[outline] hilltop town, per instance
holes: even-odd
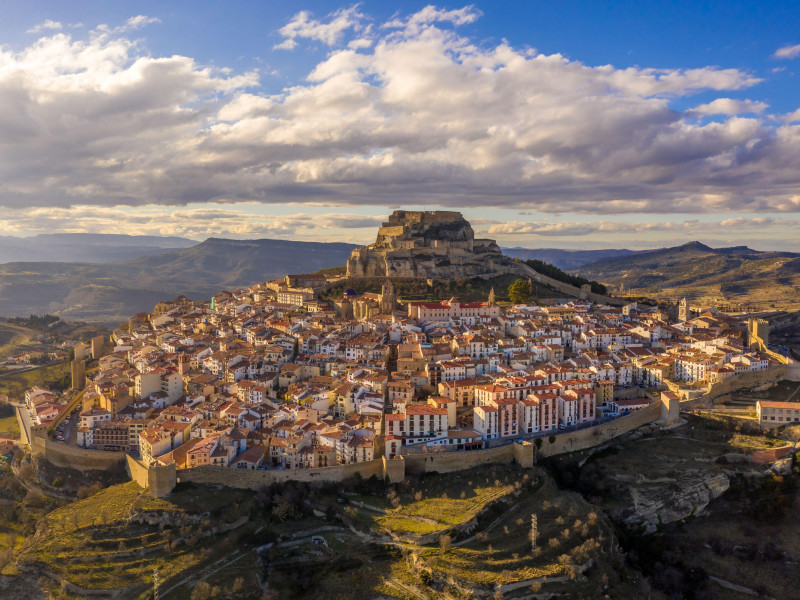
[[[135,597],[158,584],[152,569],[163,574],[165,597],[179,596],[181,586],[212,598],[223,593],[203,579],[218,563],[239,578],[237,560],[247,561],[246,597],[260,597],[266,588],[282,597],[434,596],[453,585],[467,597],[515,597],[515,590],[605,590],[613,597],[636,597],[641,572],[662,589],[691,589],[697,567],[720,574],[721,585],[750,584],[732,571],[727,549],[742,546],[763,510],[779,511],[782,494],[793,493],[794,424],[800,424],[797,363],[769,335],[783,321],[773,313],[726,312],[682,299],[677,305],[634,302],[608,296],[601,285],[529,263],[493,259],[492,240],[475,240],[470,225],[458,214],[396,212],[380,230],[375,244],[354,250],[345,268],[298,274],[218,293],[204,302],[179,296],[129,318],[108,334],[69,344],[70,361],[47,367],[55,375],[15,373],[17,384],[39,382],[26,390],[5,386],[17,410],[18,435],[0,433],[4,479],[28,525],[5,524],[33,538],[18,550],[0,548],[0,562],[13,556],[20,577],[2,584],[29,590],[28,573],[44,574],[79,595]],[[702,513],[713,523],[726,519],[726,501],[744,511],[741,530],[723,543],[714,537],[714,526],[669,530],[677,543],[713,549],[685,564],[666,550],[618,558],[663,529]],[[759,556],[782,566],[796,530],[783,521],[785,530]],[[89,544],[94,567],[78,570],[58,557]],[[27,502],[28,492],[64,505],[50,512]],[[686,580],[678,585],[659,578],[664,560]],[[324,570],[329,560],[341,561],[348,576]],[[783,576],[770,589],[791,588],[793,579]],[[91,540],[115,540],[111,551]],[[188,550],[202,538],[208,550]],[[359,562],[376,551],[378,562]],[[128,565],[130,554],[148,556]]]
[[[302,274],[217,294],[208,302],[194,302],[183,297],[159,303],[151,313],[139,313],[114,331],[108,344],[96,339],[90,348],[79,348],[73,366],[73,389],[86,389],[63,407],[47,389],[33,388],[25,394],[32,421],[43,428],[57,419],[59,439],[67,413],[76,431],[66,441],[83,449],[128,453],[147,465],[169,465],[178,470],[209,466],[251,470],[293,470],[322,468],[431,453],[470,452],[543,437],[570,436],[660,403],[696,397],[732,378],[781,366],[783,358],[768,348],[768,325],[748,315],[696,310],[684,300],[673,318],[666,310],[634,303],[615,306],[573,298],[545,305],[498,303],[493,289],[484,302],[461,302],[455,297],[434,302],[398,299],[391,278],[385,277],[381,294],[359,293],[350,288],[332,302],[319,301],[317,292],[341,275]],[[354,252],[348,266],[366,260],[369,264],[388,247],[424,249],[429,231],[439,229],[434,217],[403,212],[380,230],[377,244]],[[456,237],[459,251],[468,257],[475,250],[468,223],[448,213],[443,223]],[[89,351],[98,360],[97,369],[85,376],[82,359]],[[398,226],[397,219],[412,220],[414,228]],[[406,261],[429,260],[408,252]],[[766,404],[763,419],[776,421]]]

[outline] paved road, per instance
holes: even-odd
[[[80,415],[80,410],[69,416],[65,421],[66,424],[64,430],[64,443],[70,446],[77,446],[77,430],[79,425]]]

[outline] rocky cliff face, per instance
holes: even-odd
[[[376,242],[353,251],[347,263],[347,275],[353,277],[412,277],[444,279],[488,274],[507,270],[513,262],[503,254],[494,240],[475,239],[473,229],[467,220],[458,212],[433,211],[395,211],[378,231]]]
[[[634,506],[611,512],[614,517],[630,525],[643,527],[646,533],[655,532],[660,524],[666,524],[679,521],[702,512],[710,502],[723,494],[730,487],[730,481],[727,475],[720,473],[713,475],[699,471],[684,472],[678,479],[664,478],[650,480],[640,475],[629,489]]]

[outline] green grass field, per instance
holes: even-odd
[[[381,527],[399,534],[425,534],[443,530],[468,522],[478,514],[487,504],[506,496],[514,491],[514,485],[504,485],[497,487],[485,487],[481,484],[474,484],[464,481],[462,486],[451,486],[451,492],[456,496],[452,498],[432,495],[418,499],[401,496],[401,502],[406,501],[401,508],[391,514],[377,518],[376,523]]]
[[[136,522],[129,522],[128,518],[133,508],[177,511],[181,509],[168,502],[152,499],[146,496],[135,482],[105,488],[90,498],[69,504],[49,514],[38,527],[45,533],[26,558],[45,564],[51,571],[63,574],[74,584],[92,589],[107,589],[132,586],[134,590],[139,586],[145,585],[154,568],[158,568],[162,578],[166,579],[196,565],[203,557],[201,544],[192,549],[186,545],[172,548],[171,543],[177,536],[174,531]]]
[[[63,362],[57,364],[39,368],[22,373],[18,373],[0,378],[0,395],[8,395],[10,400],[20,402],[24,400],[24,391],[34,386],[48,386],[60,380],[65,376],[70,374],[70,368],[68,362]]]
[[[0,322],[0,357],[4,357],[13,354],[16,347],[26,342],[36,333],[23,327]]]
[[[20,435],[19,425],[15,414],[11,415],[0,419],[0,434],[8,434],[12,435],[13,439],[18,439]]]

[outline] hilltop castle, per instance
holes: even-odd
[[[409,211],[397,210],[379,228],[376,242],[368,246],[354,250],[347,262],[347,277],[413,277],[445,279],[483,275],[507,270],[512,260],[504,256],[494,240],[484,239],[475,239],[472,227],[460,212],[446,211]]]

